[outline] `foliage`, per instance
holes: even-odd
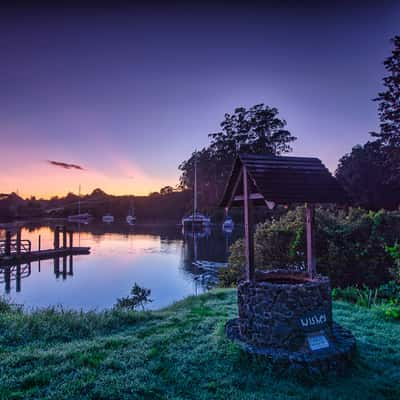
[[[332,298],[337,300],[341,300],[356,304],[365,307],[370,308],[373,306],[377,305],[380,300],[378,296],[379,292],[378,288],[374,289],[371,289],[365,286],[362,288],[353,287],[339,288],[334,288],[332,291]]]
[[[336,177],[349,194],[355,205],[374,210],[378,210],[382,208],[389,209],[397,209],[400,199],[400,185],[393,182],[387,182],[388,170],[386,163],[387,157],[383,149],[382,145],[377,142],[369,142],[362,146],[360,145],[353,147],[351,153],[343,156],[339,161],[338,167],[335,173]]]
[[[109,334],[129,327],[141,321],[150,319],[155,317],[145,312],[132,312],[116,309],[100,312],[91,311],[87,312],[82,312],[64,309],[60,307],[52,307],[34,310],[28,313],[24,312],[21,308],[12,305],[6,310],[3,309],[0,313],[0,352],[4,347],[33,346],[40,344],[66,343],[78,339],[80,340],[94,338],[100,335]]]
[[[153,301],[153,300],[149,298],[151,291],[150,289],[142,288],[135,282],[134,286],[131,289],[130,296],[117,299],[117,302],[115,306],[118,309],[136,310],[140,306],[144,310],[146,304]]]
[[[245,265],[244,244],[243,239],[239,239],[231,245],[230,250],[230,254],[229,261],[227,267],[223,267],[219,269],[218,274],[218,282],[219,286],[224,287],[231,287],[236,286],[240,279],[242,279],[244,272],[243,266]]]
[[[378,306],[378,309],[382,315],[383,315],[386,320],[400,320],[400,304],[391,300],[389,302],[385,303],[382,304]]]
[[[390,179],[400,178],[400,172],[399,168],[400,160],[400,74],[400,36],[395,36],[392,40],[394,47],[390,56],[385,60],[384,64],[388,74],[383,80],[385,91],[381,92],[375,100],[379,102],[378,109],[378,113],[380,121],[380,132],[371,134],[385,147],[385,152],[388,156],[387,164],[391,169],[394,174]]]
[[[203,208],[216,206],[220,200],[232,167],[233,162],[238,152],[281,154],[291,151],[291,143],[297,139],[285,129],[286,121],[278,117],[278,109],[262,104],[258,104],[248,109],[242,107],[235,109],[233,114],[225,114],[224,119],[220,125],[222,131],[209,134],[210,139],[210,145],[202,150],[193,152],[189,159],[181,163],[179,168],[182,172],[180,179],[181,188],[186,189],[194,188],[194,166],[196,160],[197,164],[198,193],[199,203]]]
[[[336,175],[339,180],[347,190],[353,199],[356,205],[374,210],[382,208],[396,210],[400,204],[400,70],[400,36],[396,36],[392,40],[394,47],[391,56],[386,59],[384,63],[388,74],[383,80],[385,90],[374,100],[379,102],[378,111],[380,122],[380,131],[371,133],[375,141],[353,147],[351,153],[343,156],[340,160]]]
[[[395,36],[392,41],[394,48],[391,55],[383,62],[388,74],[383,80],[385,91],[381,92],[375,100],[379,103],[378,108],[378,113],[380,121],[380,131],[371,134],[377,138],[378,143],[382,146],[382,152],[386,158],[384,164],[387,173],[385,178],[385,182],[391,184],[398,189],[400,180],[400,36]],[[400,201],[400,195],[398,195],[398,205]]]
[[[27,314],[1,314],[0,398],[13,400],[22,399],[122,399],[247,400],[270,398],[279,400],[332,399],[395,399],[400,397],[398,358],[400,350],[400,324],[382,320],[374,311],[343,302],[334,302],[334,319],[353,332],[357,339],[358,355],[350,374],[344,377],[329,376],[325,379],[313,380],[274,372],[265,359],[248,357],[224,335],[224,325],[227,320],[237,316],[236,290],[218,290],[196,297],[190,297],[162,311],[144,313],[130,311],[101,313],[74,313],[73,319],[64,319],[65,314],[58,311],[51,313],[34,312]],[[19,324],[12,321],[25,319],[24,340],[3,342],[2,338],[6,330],[8,338],[20,337]],[[68,335],[53,336],[50,343],[45,330],[53,330],[62,333],[64,328]],[[90,323],[84,336],[72,326],[84,327]],[[42,330],[38,320],[44,325]]]
[[[394,265],[392,269],[391,267],[391,273],[394,279],[398,282],[400,282],[400,246],[399,242],[397,242],[392,246],[386,246],[385,249],[390,256],[394,259]]]
[[[170,194],[174,192],[174,188],[170,186],[164,186],[164,187],[160,189],[160,194],[164,196],[168,194]]]
[[[8,298],[4,296],[0,296],[0,313],[6,313],[14,311],[18,311],[20,308],[20,307],[12,303]]]
[[[278,155],[282,153],[286,153],[291,151],[290,143],[297,139],[284,129],[287,122],[278,118],[278,108],[266,106],[263,104],[258,104],[248,109],[242,107],[236,108],[233,114],[225,114],[224,119],[220,125],[222,129],[220,132],[210,134],[211,142],[210,147],[213,152],[221,157],[230,157],[235,156],[237,152],[256,153],[265,153]]]
[[[352,287],[340,288],[333,288],[332,291],[332,298],[335,300],[340,300],[348,302],[356,305],[359,298],[359,289],[355,287],[351,286]]]
[[[380,286],[379,287],[379,298],[383,299],[386,301],[392,300],[400,304],[400,284],[398,281],[392,280]]]
[[[374,288],[390,280],[395,260],[386,251],[387,246],[392,246],[400,235],[400,217],[399,213],[365,211],[361,209],[351,209],[347,212],[333,208],[326,208],[318,207],[315,213],[315,247],[318,272],[329,276],[333,285],[342,287],[365,284],[369,287]],[[255,267],[262,269],[283,268],[306,269],[306,247],[305,214],[304,207],[298,207],[289,211],[279,219],[264,222],[258,225],[254,236],[255,240]],[[229,286],[236,283],[243,272],[244,261],[243,256],[244,252],[242,243],[232,246],[227,270],[221,271],[222,276],[221,284]]]
[[[99,189],[95,189],[92,193],[81,196],[81,212],[88,212],[97,220],[110,211],[116,219],[124,221],[130,209],[134,207],[134,212],[138,222],[154,223],[167,222],[178,222],[186,212],[192,198],[190,191],[178,191],[173,188],[167,186],[160,189],[160,192],[156,192],[147,196],[135,196],[125,195],[117,196],[108,194]],[[72,214],[78,213],[78,196],[74,194],[70,194],[64,197],[54,197],[49,200],[24,200],[14,195],[7,196],[4,200],[0,199],[0,221],[5,220],[33,216],[42,216],[65,217]]]
[[[339,288],[334,288],[332,291],[332,298],[335,300],[343,300],[363,307],[372,308],[381,316],[387,320],[395,320],[400,319],[400,285],[391,280],[388,284],[382,285],[379,288],[373,289],[366,287],[359,288],[355,287]]]

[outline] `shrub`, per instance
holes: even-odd
[[[231,245],[230,250],[231,253],[229,259],[228,266],[219,269],[218,274],[218,278],[219,286],[228,287],[235,286],[242,277],[244,270],[245,261],[244,250],[244,243],[243,239],[240,239]]]
[[[393,301],[389,301],[389,302],[382,304],[378,306],[378,312],[387,320],[399,320],[400,318],[400,304],[397,304],[399,303]]]
[[[136,310],[140,306],[144,311],[144,306],[148,303],[154,301],[149,298],[151,291],[150,289],[142,288],[135,281],[135,283],[130,292],[131,296],[121,298],[117,299],[117,302],[114,308],[119,309]]]
[[[318,272],[329,276],[334,287],[360,286],[364,285],[375,288],[393,278],[393,270],[397,262],[393,255],[392,247],[400,236],[400,217],[398,213],[381,211],[373,212],[352,208],[348,212],[330,207],[317,207],[315,214],[315,246]],[[258,225],[254,236],[255,242],[255,266],[260,269],[283,268],[306,269],[306,248],[305,211],[304,207],[298,207],[289,211],[279,219],[265,222]],[[232,246],[227,269],[223,270],[220,275],[222,285],[231,285],[236,283],[242,274],[244,264],[243,253],[243,243],[238,242]]]
[[[360,306],[370,308],[374,305],[377,305],[380,300],[378,297],[379,291],[378,289],[373,289],[366,287],[361,288],[353,287],[348,287],[346,288],[334,288],[332,291],[332,298],[335,300],[341,300],[356,304]]]
[[[386,246],[385,249],[388,254],[392,257],[394,261],[394,265],[390,270],[392,277],[398,282],[400,282],[400,245],[396,240],[396,243],[392,246]]]

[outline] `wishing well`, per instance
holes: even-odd
[[[351,360],[356,344],[352,333],[333,321],[330,282],[328,278],[317,274],[314,250],[313,235],[314,204],[329,203],[347,204],[348,200],[345,191],[318,158],[289,157],[253,154],[240,154],[235,161],[232,172],[227,184],[221,206],[228,208],[241,205],[244,209],[245,251],[246,260],[245,277],[238,285],[238,318],[228,321],[225,327],[227,336],[242,347],[246,352],[267,356],[272,361],[291,368],[306,368],[310,370],[329,371],[342,371]],[[281,269],[273,270],[254,270],[251,210],[253,206],[265,205],[272,209],[276,204],[289,204],[292,203],[306,203],[307,271]]]

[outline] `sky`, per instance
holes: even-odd
[[[319,157],[332,172],[336,169],[338,160],[354,146],[369,141],[369,132],[378,129],[377,104],[372,100],[382,88],[382,79],[385,75],[383,61],[391,52],[390,38],[400,33],[400,1],[352,2],[286,2],[203,4],[192,6],[176,3],[168,5],[154,3],[146,7],[117,3],[113,6],[81,7],[76,6],[52,7],[43,3],[33,7],[0,7],[0,193],[16,191],[22,196],[50,197],[78,191],[79,184],[85,194],[98,187],[109,193],[144,195],[168,185],[175,186],[179,179],[178,165],[194,151],[210,144],[208,134],[217,131],[225,113],[233,112],[239,106],[249,107],[259,103],[277,107],[288,128],[298,139],[293,145],[293,155]]]

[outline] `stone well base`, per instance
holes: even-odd
[[[271,347],[258,347],[248,342],[241,336],[239,324],[239,319],[232,319],[227,322],[225,326],[225,332],[228,338],[240,346],[245,351],[251,354],[263,356],[269,359],[273,364],[286,369],[295,371],[300,370],[305,370],[311,373],[324,373],[333,372],[339,374],[343,373],[351,362],[355,352],[356,346],[356,342],[354,337],[350,331],[333,322],[330,346],[329,348],[316,351],[293,351]]]
[[[272,361],[280,364],[290,369],[305,368],[312,371],[316,369],[320,372],[329,371],[341,372],[351,359],[354,352],[356,343],[352,334],[334,322],[332,318],[332,306],[330,282],[328,278],[320,275],[310,278],[307,273],[299,271],[282,270],[258,271],[253,281],[241,281],[238,285],[238,318],[230,321],[226,325],[226,333],[229,338],[237,343],[247,352],[268,357]]]

